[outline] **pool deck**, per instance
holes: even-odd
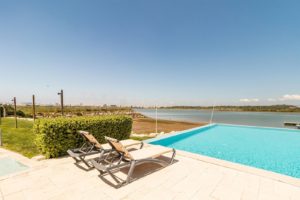
[[[185,199],[218,200],[275,200],[277,199],[300,200],[300,186],[297,185],[297,178],[295,184],[286,183],[269,177],[269,175],[264,176],[263,169],[262,174],[233,167],[228,166],[208,161],[204,161],[206,158],[190,155],[183,152],[178,152],[175,163],[170,166],[160,169],[159,165],[142,165],[137,168],[135,175],[138,179],[130,184],[117,189],[114,186],[115,182],[109,177],[100,178],[98,171],[94,170],[86,171],[75,166],[73,161],[70,157],[40,161],[25,161],[32,166],[31,170],[0,180],[0,200],[27,199],[49,199],[53,200],[64,199],[109,199],[113,200],[122,199],[136,199],[140,200],[153,199]],[[0,152],[14,158],[15,154],[0,148]],[[124,173],[126,170],[115,173],[119,177],[124,178]],[[147,174],[148,170],[152,173]]]

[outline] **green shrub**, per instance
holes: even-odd
[[[25,113],[23,111],[19,110],[17,110],[16,113],[17,116],[21,117],[25,117]]]
[[[25,118],[32,118],[34,116],[31,114],[25,113]]]
[[[35,121],[34,128],[34,132],[36,135],[36,143],[39,148],[44,155],[48,158],[58,157],[62,155],[65,155],[67,150],[71,148],[75,148],[81,146],[83,142],[83,140],[80,135],[75,132],[81,130],[88,131],[94,135],[100,143],[105,143],[104,136],[109,136],[120,140],[129,138],[131,132],[132,126],[132,118],[125,116],[98,116],[96,117],[85,117],[63,118],[62,117],[49,119],[39,119]]]

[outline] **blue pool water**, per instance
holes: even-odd
[[[3,158],[0,158],[0,176],[8,175],[17,172],[22,171],[28,169],[28,167],[17,161],[11,158],[7,157]]]
[[[156,144],[165,146],[198,154],[204,155],[242,164],[267,170],[287,175],[298,178],[300,178],[300,131],[287,129],[265,128],[227,125],[217,124],[212,126],[197,129],[173,136],[161,139],[149,141],[152,144]]]

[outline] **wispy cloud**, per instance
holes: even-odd
[[[280,98],[281,101],[292,100],[300,100],[300,95],[298,94],[293,94],[291,95],[287,94]]]
[[[267,101],[272,102],[276,102],[278,100],[274,98],[268,98]]]
[[[259,99],[255,98],[250,99],[248,98],[244,98],[239,100],[241,102],[245,102],[249,103],[254,102],[259,102]]]

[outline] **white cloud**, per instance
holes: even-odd
[[[248,102],[246,103],[255,102],[259,102],[259,99],[255,98],[251,99],[245,98],[238,100],[241,102]]]
[[[300,100],[300,95],[299,94],[295,94],[291,95],[287,94],[285,95],[279,99],[283,101],[288,100]]]
[[[267,100],[267,101],[272,102],[278,101],[276,100],[278,99],[270,98],[268,99]]]

